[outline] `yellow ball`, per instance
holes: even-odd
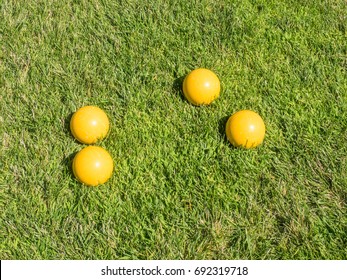
[[[105,112],[99,108],[95,106],[85,106],[76,111],[73,115],[70,122],[70,128],[73,135],[79,142],[86,144],[92,144],[106,137],[109,130],[109,120]]]
[[[207,105],[211,103],[219,97],[220,91],[220,82],[217,76],[212,71],[203,68],[199,68],[194,70],[188,74],[185,78],[183,82],[183,92],[187,100],[191,103],[195,105]]]
[[[105,183],[111,177],[113,170],[113,161],[109,153],[104,149],[100,147],[96,146],[88,146],[79,151],[74,158],[72,166],[73,172],[75,176],[78,180],[86,185],[91,186],[96,186]]]
[[[237,147],[242,147],[247,149],[256,147],[262,143],[264,139],[265,135],[265,125],[262,118],[255,112],[248,110],[242,110],[232,115],[228,120],[226,126],[226,134],[228,139],[231,144]]]

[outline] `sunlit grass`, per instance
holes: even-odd
[[[347,72],[346,1],[218,1],[99,1],[0,1],[0,204],[1,208],[0,259],[347,259]],[[95,188],[82,186],[71,174],[72,156],[84,146],[73,140],[69,130],[70,115],[83,105],[95,105],[105,110],[111,121],[111,135],[99,144],[108,150],[114,159],[115,169],[113,176],[105,185]],[[227,118],[240,109],[256,110],[264,119],[267,129],[264,144],[255,150],[234,149],[226,140],[224,129]],[[214,71],[221,80],[222,90],[219,99],[209,106],[198,107],[190,105],[182,96],[181,87],[182,77],[197,67],[205,67]]]

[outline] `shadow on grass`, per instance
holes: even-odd
[[[74,180],[75,180],[75,177],[73,173],[72,163],[74,158],[78,152],[75,152],[71,154],[66,157],[62,160],[62,164],[64,165],[66,170],[69,174],[69,177]]]
[[[70,127],[70,122],[72,117],[74,113],[75,112],[71,113],[64,119],[64,132],[69,135],[70,138],[74,141],[75,141],[75,139],[73,135],[72,134]]]
[[[287,226],[288,222],[286,218],[280,215],[275,215],[275,217],[279,231],[283,234],[284,233],[286,229],[286,224]]]
[[[219,125],[218,130],[220,135],[223,139],[225,141],[229,143],[229,142],[226,135],[226,129],[225,131],[226,124],[230,116],[228,115],[226,116],[225,116],[219,120]],[[229,145],[233,147],[231,144]]]
[[[172,87],[172,90],[174,94],[179,96],[180,97],[182,101],[186,101],[186,97],[185,99],[182,88],[183,83],[185,76],[185,75],[174,80]]]

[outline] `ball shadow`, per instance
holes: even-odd
[[[226,125],[228,120],[230,116],[231,115],[226,115],[228,116],[225,116],[219,120],[219,125],[218,130],[221,137],[224,141],[228,143],[230,147],[235,148],[229,141],[227,138],[226,133]]]
[[[76,155],[79,152],[75,152],[71,154],[64,158],[61,163],[62,163],[62,164],[65,168],[65,169],[69,174],[70,178],[75,179],[73,172],[73,170],[72,166],[73,160]]]
[[[172,90],[174,94],[179,96],[180,97],[182,101],[186,101],[185,97],[184,96],[183,90],[182,88],[184,79],[186,75],[184,75],[174,80],[172,87]]]
[[[64,132],[70,136],[74,141],[76,141],[71,131],[70,126],[70,122],[72,117],[74,113],[70,113],[64,120]]]

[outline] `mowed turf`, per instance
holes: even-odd
[[[268,1],[264,0],[168,1],[119,1],[103,0],[81,1],[18,1],[0,0],[0,259],[347,259],[347,251],[347,4],[345,0]],[[108,138],[98,144],[108,150],[114,159],[115,169],[112,178],[105,184],[96,188],[83,186],[75,180],[71,170],[73,155],[84,147],[72,138],[69,128],[70,115],[83,105],[95,105],[105,110],[111,121],[111,131]],[[235,149],[228,142],[224,133],[227,117],[241,109],[255,110],[263,117],[267,130],[264,144],[253,150]],[[209,106],[195,107],[182,97],[182,78],[192,70],[200,67],[211,69],[220,78],[222,89],[219,99]]]

